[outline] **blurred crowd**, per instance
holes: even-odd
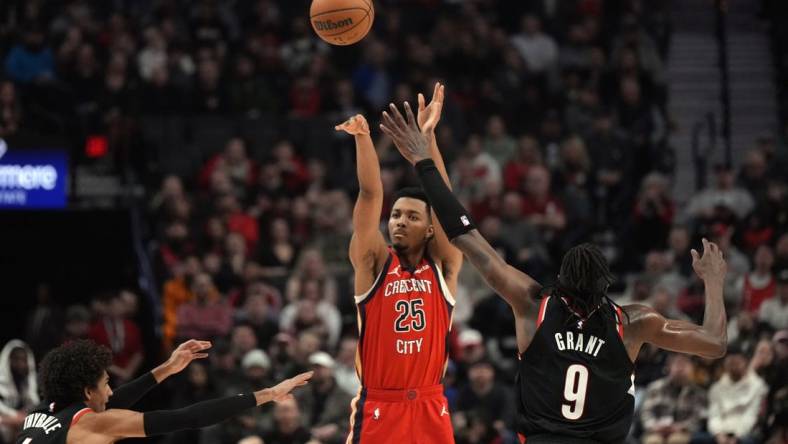
[[[447,97],[437,135],[455,190],[472,213],[483,234],[507,261],[548,285],[554,279],[563,251],[582,241],[600,244],[619,280],[610,288],[616,302],[648,304],[667,317],[702,322],[704,287],[692,270],[689,251],[704,236],[720,245],[730,266],[725,288],[731,348],[726,359],[716,362],[670,354],[645,345],[636,365],[637,416],[632,443],[788,443],[788,191],[785,179],[786,133],[755,141],[739,168],[717,164],[707,188],[672,193],[673,149],[666,140],[678,124],[670,119],[664,66],[670,49],[669,2],[637,0],[496,1],[492,0],[386,0],[377,2],[377,24],[365,41],[351,48],[331,48],[312,35],[303,3],[268,0],[69,0],[10,0],[0,3],[0,49],[5,75],[0,82],[0,137],[11,139],[58,131],[74,142],[99,132],[108,136],[111,159],[126,159],[149,187],[147,211],[159,309],[155,328],[161,344],[152,350],[142,347],[138,289],[101,294],[87,304],[54,311],[44,298],[31,316],[25,342],[9,342],[0,354],[0,424],[7,440],[27,408],[38,402],[34,365],[53,345],[87,336],[113,349],[112,383],[121,385],[188,337],[214,340],[211,356],[165,386],[167,408],[265,386],[309,368],[317,371],[312,383],[292,401],[258,409],[205,431],[183,432],[163,440],[168,443],[341,443],[347,434],[351,400],[360,387],[354,370],[357,331],[348,250],[356,186],[352,138],[329,132],[334,124],[360,111],[374,124],[386,103],[414,99],[439,79],[447,85]],[[512,313],[468,266],[461,273],[445,387],[459,444],[515,443],[516,406],[512,388],[516,351]],[[266,140],[233,135],[197,154],[180,145],[168,147],[182,157],[199,157],[199,168],[174,168],[164,159],[151,163],[139,125],[144,118],[167,119],[173,116],[209,116],[280,124]],[[374,133],[386,195],[416,182],[410,169],[385,138]],[[317,122],[323,129],[315,139],[302,137]],[[385,222],[391,202],[387,199],[380,221]]]

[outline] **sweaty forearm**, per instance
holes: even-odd
[[[727,345],[727,320],[723,298],[723,286],[722,282],[705,282],[705,305],[703,325],[702,325],[704,332],[719,342],[723,351]]]
[[[162,410],[143,413],[143,417],[145,436],[152,436],[170,433],[182,430],[197,429],[219,423],[257,405],[256,395],[250,393],[196,403],[187,407],[175,410]]]

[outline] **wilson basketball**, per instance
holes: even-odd
[[[313,28],[319,37],[330,44],[342,46],[354,44],[364,38],[371,28],[374,20],[374,8],[371,0],[313,0],[310,9],[310,20]]]

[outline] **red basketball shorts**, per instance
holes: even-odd
[[[442,384],[418,389],[398,390],[385,390],[362,388],[360,394],[353,400],[349,434],[346,444],[454,444],[454,439],[450,415]]]

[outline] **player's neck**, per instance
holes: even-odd
[[[421,248],[417,250],[408,250],[397,252],[400,262],[403,268],[410,268],[412,269],[418,266],[421,262],[424,256],[425,250],[424,248]]]

